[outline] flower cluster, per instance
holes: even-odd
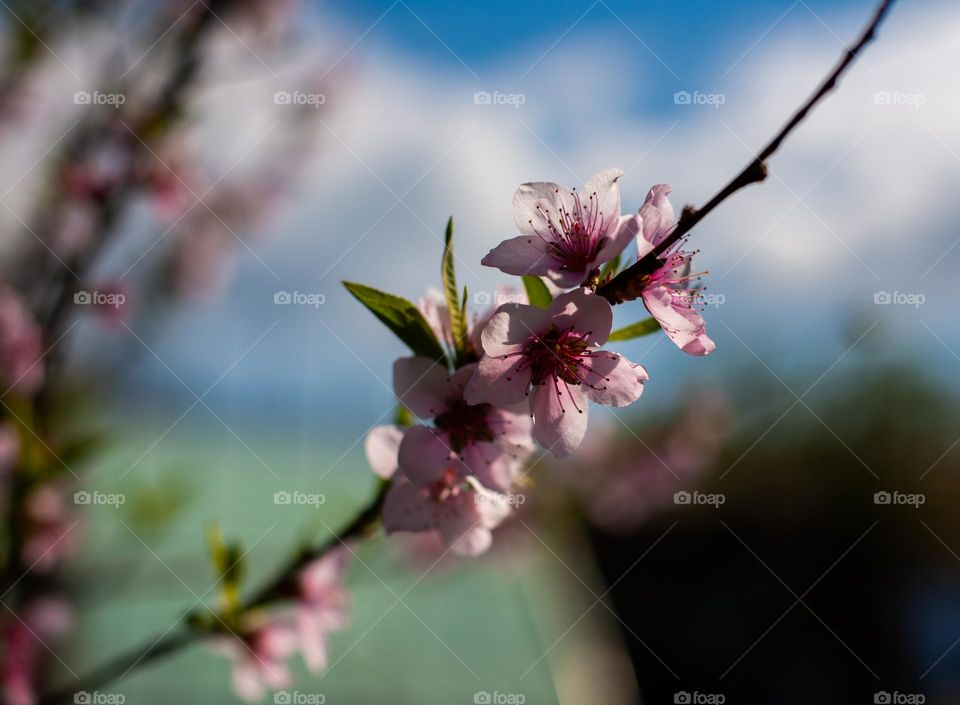
[[[612,335],[613,305],[596,290],[615,275],[623,251],[635,241],[639,259],[653,251],[675,226],[668,185],[654,185],[638,212],[621,215],[620,170],[610,168],[592,177],[581,191],[549,183],[524,183],[514,195],[514,216],[519,235],[496,246],[482,263],[523,278],[529,300],[515,296],[468,322],[465,303],[459,300],[452,272],[452,227],[448,231],[443,271],[445,292],[431,289],[411,316],[431,332],[444,356],[419,353],[408,331],[394,329],[419,355],[397,359],[392,373],[396,398],[421,423],[372,428],[366,442],[367,457],[374,472],[392,482],[383,507],[383,523],[388,532],[437,532],[452,552],[474,556],[489,549],[493,530],[510,514],[509,498],[537,444],[557,457],[568,457],[586,437],[589,403],[624,407],[638,400],[649,377],[646,369],[603,347]],[[714,349],[697,305],[699,295],[691,265],[693,255],[678,244],[663,251],[638,284],[641,299],[655,322],[682,351],[703,356]],[[357,297],[379,316],[376,299]]]

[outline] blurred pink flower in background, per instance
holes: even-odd
[[[232,685],[235,693],[241,698],[249,702],[254,702],[263,698],[268,688],[274,690],[284,689],[292,685],[292,677],[286,662],[297,650],[298,636],[294,627],[281,618],[274,618],[248,634],[241,636],[222,636],[215,639],[213,645],[216,650],[233,660]]]
[[[295,620],[301,652],[308,667],[314,674],[322,671],[328,663],[328,653],[327,634],[345,628],[348,620],[349,595],[344,585],[344,578],[350,554],[346,546],[341,546],[309,564],[300,574]]]
[[[46,641],[59,638],[69,631],[73,622],[73,613],[65,601],[54,597],[42,597],[34,600],[18,611],[19,615],[7,614],[0,635],[0,647],[4,655],[0,662],[0,682],[5,702],[9,705],[33,705],[37,701],[36,690],[41,662],[47,651]]]
[[[18,296],[9,288],[0,288],[0,384],[4,385],[3,393],[12,390],[20,394],[29,396],[38,390],[44,379],[44,367],[41,360],[42,350],[42,338],[40,330]]]

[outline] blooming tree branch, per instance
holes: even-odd
[[[700,209],[686,207],[676,221],[667,183],[654,185],[638,211],[621,214],[620,169],[607,169],[592,177],[580,191],[545,182],[521,184],[514,195],[514,214],[519,235],[496,246],[482,263],[523,278],[524,293],[504,293],[488,311],[469,312],[467,291],[458,289],[453,264],[453,224],[448,224],[441,266],[442,291],[429,292],[418,304],[358,283],[344,282],[346,289],[407,345],[413,355],[395,361],[394,390],[403,410],[395,424],[372,429],[365,444],[369,463],[381,480],[375,495],[339,533],[323,543],[296,551],[271,579],[246,598],[240,599],[241,551],[216,537],[210,542],[220,585],[220,603],[185,615],[185,626],[96,669],[81,683],[93,690],[132,670],[203,638],[232,658],[234,690],[249,701],[290,682],[286,662],[298,650],[311,670],[320,671],[327,663],[326,634],[344,626],[345,595],[342,583],[346,543],[368,537],[381,522],[387,532],[433,533],[454,553],[473,556],[488,550],[495,530],[511,512],[509,494],[523,479],[536,443],[559,458],[571,454],[585,441],[589,402],[624,407],[639,399],[649,376],[646,369],[605,348],[605,344],[663,330],[680,350],[694,356],[708,355],[715,347],[699,309],[698,275],[692,271],[693,253],[680,249],[684,236],[721,203],[742,188],[766,179],[766,161],[828,93],[875,35],[894,0],[882,0],[865,30],[819,87],[754,159]],[[612,305],[640,298],[653,318],[612,332]],[[632,243],[638,248],[636,261],[618,273],[622,254]],[[41,705],[67,702],[76,688],[42,697]]]

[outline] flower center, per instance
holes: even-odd
[[[576,271],[584,269],[594,262],[599,252],[607,243],[609,238],[596,236],[603,223],[603,215],[598,206],[597,192],[590,194],[586,203],[583,202],[579,193],[573,191],[574,205],[570,211],[561,203],[555,215],[540,206],[537,207],[540,214],[546,222],[548,231],[546,235],[538,233],[551,254],[564,262],[564,269]]]
[[[450,403],[445,411],[434,419],[435,426],[447,434],[454,452],[459,454],[463,448],[473,443],[482,442],[493,442],[494,434],[489,425],[488,418],[493,408],[490,404],[468,405],[461,397]]]
[[[535,337],[523,353],[532,368],[532,384],[541,385],[554,378],[560,379],[568,384],[578,385],[584,382],[581,369],[583,365],[582,358],[589,355],[588,345],[586,341],[587,336],[574,333],[572,329],[559,330],[552,326],[545,335]]]

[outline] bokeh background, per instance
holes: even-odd
[[[960,332],[952,309],[960,254],[958,230],[960,6],[920,0],[896,5],[877,42],[773,159],[769,180],[730,199],[692,233],[711,298],[704,315],[718,351],[706,358],[685,358],[661,335],[623,343],[618,350],[647,366],[651,378],[640,404],[616,415],[598,408],[593,421],[620,435],[640,457],[681,409],[698,410],[703,388],[724,397],[731,421],[709,466],[684,488],[724,495],[719,508],[661,503],[627,530],[612,531],[559,499],[502,531],[504,548],[483,561],[417,561],[417,547],[379,539],[361,548],[351,571],[353,626],[333,638],[333,664],[320,679],[300,673],[296,690],[338,703],[471,703],[483,691],[541,703],[658,703],[695,693],[734,702],[897,702],[895,694],[949,704],[960,687],[960,526],[955,513]],[[202,535],[211,520],[247,546],[253,577],[279,563],[284,547],[310,530],[322,535],[348,518],[372,490],[361,443],[366,430],[393,417],[390,365],[405,349],[339,286],[346,278],[415,299],[437,282],[444,224],[455,217],[459,279],[480,307],[506,277],[478,264],[484,253],[513,232],[511,196],[519,183],[538,179],[578,185],[603,167],[620,166],[625,208],[637,208],[653,183],[672,183],[674,203],[702,203],[744,165],[827,72],[873,11],[863,0],[632,3],[613,0],[543,3],[344,2],[265,3],[267,15],[221,23],[193,99],[182,154],[211,179],[242,177],[254,186],[227,195],[238,203],[272,194],[269,212],[230,221],[239,235],[228,273],[208,271],[212,292],[112,331],[83,319],[67,341],[76,380],[94,379],[90,416],[111,433],[110,451],[94,467],[89,486],[127,494],[126,507],[84,509],[84,545],[70,571],[78,592],[79,630],[56,652],[49,678],[61,683],[169,626],[212,586]],[[42,187],[49,152],[90,107],[74,103],[75,91],[94,91],[165,48],[164,26],[134,34],[141,9],[123,3],[46,42],[13,118],[1,128],[0,229],[9,252],[30,236],[21,225]],[[231,702],[226,661],[198,647],[124,677],[113,687],[130,702]],[[149,271],[164,234],[144,204],[130,208],[119,225],[125,236],[102,265],[100,278],[135,283]],[[323,94],[308,131],[292,127],[275,93]],[[275,491],[324,493],[320,508],[277,506]],[[533,489],[549,496],[563,471],[546,460]],[[922,506],[876,504],[877,491],[922,495]],[[0,14],[8,38],[29,23],[11,2]],[[316,295],[318,306],[276,305],[278,291]],[[616,323],[628,324],[646,314],[638,302],[617,308]]]

